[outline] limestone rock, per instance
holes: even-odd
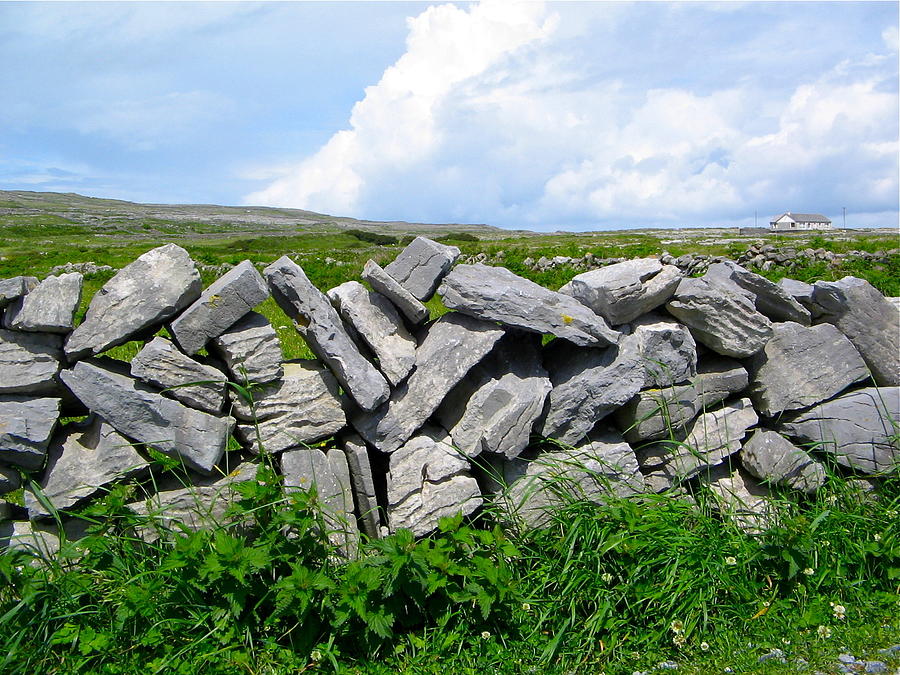
[[[820,308],[822,315],[817,321],[833,324],[850,339],[870,369],[878,386],[896,386],[900,384],[900,309],[889,302],[881,293],[865,280],[849,276],[835,282],[818,281],[814,284],[813,301]]]
[[[559,292],[573,296],[613,325],[628,323],[666,302],[674,292],[682,276],[681,271],[673,265],[664,265],[656,258],[645,258],[625,261],[576,275],[571,281],[561,288]]]
[[[809,309],[812,304],[813,286],[807,283],[785,277],[779,280],[776,285],[806,308]]]
[[[391,400],[374,413],[351,416],[351,422],[363,438],[383,452],[391,453],[405,443],[429,418],[450,391],[494,346],[505,332],[496,325],[457,313],[447,313],[431,325],[416,352],[416,366],[411,376],[397,388]]]
[[[645,380],[644,365],[636,349],[636,341],[630,336],[625,336],[619,346],[605,349],[574,348],[555,341],[548,346],[545,362],[553,387],[548,398],[547,413],[541,429],[541,435],[571,445],[579,444],[598,422],[631,399],[639,391]]]
[[[215,414],[221,413],[225,400],[227,379],[223,373],[215,368],[200,363],[181,352],[170,341],[156,336],[151,342],[147,343],[130,364],[131,375],[143,381],[166,390],[166,394],[193,408]]]
[[[426,301],[431,298],[440,281],[461,253],[457,247],[444,245],[420,236],[415,239],[383,270],[420,301]]]
[[[436,528],[440,518],[460,513],[467,516],[481,506],[483,500],[477,482],[469,474],[469,463],[452,447],[452,442],[446,432],[435,427],[424,427],[419,435],[412,438],[391,455],[389,473],[387,479],[388,513],[391,531],[408,528],[417,536],[424,536]]]
[[[52,432],[58,420],[60,407],[60,398],[36,398],[12,395],[14,396],[0,396],[0,462],[20,467],[28,471],[35,471],[43,466]]]
[[[69,336],[65,346],[65,351],[70,360],[101,352],[135,338],[141,334],[154,332],[157,327],[200,297],[201,285],[199,273],[186,250],[174,244],[167,244],[147,252],[122,269],[99,290],[92,299],[83,322]]]
[[[255,480],[258,464],[251,462],[242,462],[226,474],[217,469],[213,475],[193,477],[190,485],[184,487],[177,483],[162,480],[158,481],[159,491],[148,498],[129,503],[127,507],[137,514],[151,518],[153,522],[138,531],[145,540],[151,541],[159,538],[168,529],[179,531],[175,524],[180,523],[191,530],[223,526],[243,528],[250,516],[245,515],[238,519],[226,517],[227,510],[240,496],[235,487],[235,483]]]
[[[361,277],[370,284],[374,290],[389,299],[406,318],[409,323],[414,326],[424,323],[429,317],[429,310],[417,299],[376,263],[372,260],[367,260]]]
[[[359,537],[354,511],[350,483],[350,477],[345,457],[339,449],[330,449],[327,454],[318,448],[299,448],[284,452],[281,456],[282,472],[284,476],[285,491],[315,489],[331,542],[336,545],[345,557],[352,557],[357,549]]]
[[[17,276],[12,278],[0,279],[0,310],[12,302],[20,298],[31,291],[38,285],[39,281],[36,277],[26,276]]]
[[[255,452],[277,453],[286,449],[325,438],[338,432],[346,425],[346,418],[339,398],[337,382],[331,373],[314,361],[285,362],[283,379],[253,390],[253,406],[236,394],[232,393],[233,414],[241,421],[236,430],[237,436]]]
[[[11,467],[0,465],[0,496],[18,489],[21,485],[21,477],[18,471]],[[0,520],[4,519],[1,513],[0,515]]]
[[[372,411],[389,398],[390,389],[385,379],[373,365],[363,357],[345,329],[337,312],[331,305],[326,296],[311,283],[300,266],[285,256],[265,268],[264,272],[275,299],[286,314],[293,319],[296,327],[308,344],[312,352],[330,368],[340,383],[363,410]]]
[[[95,359],[89,362],[82,361],[60,374],[60,378],[86,407],[103,418],[119,432],[142,444],[148,445],[169,456],[181,459],[187,467],[208,475],[222,456],[234,422],[231,417],[218,417],[192,409],[165,397],[122,372],[112,360]]]
[[[771,495],[770,490],[740,468],[723,464],[702,475],[700,479],[707,487],[717,502],[721,512],[730,519],[742,530],[748,534],[758,534],[772,526],[774,510],[769,499]]]
[[[344,440],[342,445],[349,469],[352,489],[361,529],[366,535],[373,539],[380,537],[380,510],[378,505],[373,474],[367,448],[364,441],[355,434],[349,434]]]
[[[127,478],[143,471],[148,467],[148,463],[134,448],[131,442],[97,416],[84,423],[68,425],[55,434],[49,446],[47,466],[40,484],[40,490],[56,511],[68,509],[96,494],[115,481]],[[25,492],[25,503],[31,519],[50,517],[51,513],[30,490]]]
[[[747,471],[758,479],[766,483],[781,485],[809,493],[814,492],[826,482],[826,476],[823,466],[803,450],[793,444],[777,432],[765,429],[758,429],[743,446],[741,450],[742,465]]]
[[[810,312],[790,294],[779,286],[758,274],[752,272],[732,261],[725,261],[711,265],[704,278],[715,283],[716,279],[728,280],[750,293],[757,310],[774,321],[795,322],[806,326],[810,325],[811,319]]]
[[[439,291],[446,306],[468,315],[539,333],[549,333],[580,346],[603,346],[617,343],[620,334],[608,327],[604,319],[570,296],[548,290],[501,267],[491,267],[479,264],[471,265],[462,264],[456,267],[444,280]]]
[[[547,373],[541,364],[540,339],[535,334],[509,332],[498,344],[497,348],[472,370],[446,397],[437,412],[437,418],[445,428],[449,429],[454,445],[467,456],[474,457],[483,451],[503,455],[509,458],[517,456],[529,443],[530,435],[543,410],[545,399],[552,387]]]
[[[624,497],[643,492],[644,485],[636,457],[630,446],[616,432],[593,433],[586,443],[578,447],[546,452],[529,459],[517,458],[502,464],[502,476],[506,486],[497,502],[512,517],[534,528],[545,526],[551,521],[552,511],[573,501],[584,500],[601,505],[611,497]]]
[[[773,336],[762,350],[753,357],[750,363],[751,377],[750,394],[756,409],[764,415],[771,417],[788,410],[796,410],[814,405],[834,396],[856,382],[866,379],[869,375],[868,368],[851,342],[830,323],[807,327],[791,322],[773,324]]]
[[[803,443],[815,444],[817,450],[832,454],[839,464],[870,474],[896,470],[900,464],[900,443],[898,439],[898,421],[900,417],[900,387],[870,387],[846,394],[821,404],[800,414],[780,427],[779,431]]]
[[[702,278],[685,278],[680,282],[673,298],[666,305],[669,312],[689,327],[696,340],[702,343],[718,354],[740,358],[751,356],[761,350],[772,334],[771,321],[756,310],[746,296],[733,293]]]
[[[9,521],[0,523],[0,552],[7,550],[25,551],[35,555],[40,559],[47,560],[54,558],[58,554],[60,547],[60,541],[56,526],[48,524],[38,524],[27,521]]]
[[[218,336],[262,302],[270,295],[265,281],[249,260],[244,260],[210,285],[193,304],[183,311],[170,325],[170,329],[176,342],[186,354],[193,355],[203,348],[210,339]]]
[[[632,339],[638,343],[636,347],[644,368],[645,376],[641,388],[658,387],[666,387],[686,381],[697,373],[697,355],[696,344],[687,327],[669,318],[654,314],[648,314],[632,323]]]
[[[34,394],[53,392],[57,387],[56,376],[60,370],[62,355],[62,337],[51,334],[27,333],[0,329],[0,394],[15,393],[30,393]]]
[[[74,328],[74,317],[81,300],[83,278],[80,273],[71,273],[47,278],[8,307],[3,318],[4,327],[17,330],[52,333],[67,333]]]
[[[613,417],[618,428],[622,430],[625,437],[631,443],[662,438],[672,433],[677,435],[702,411],[720,402],[732,394],[742,392],[748,385],[748,372],[737,362],[724,356],[700,360],[698,373],[688,384],[662,389],[651,389],[642,391],[615,412]]]
[[[639,464],[651,474],[663,474],[673,485],[691,478],[704,470],[717,465],[740,450],[742,440],[748,429],[757,423],[758,418],[748,399],[744,398],[727,404],[720,409],[701,414],[691,426],[687,436],[682,440],[659,442],[636,450]]]
[[[235,382],[242,384],[250,383],[264,384],[282,377],[282,349],[276,331],[264,316],[256,312],[248,312],[244,317],[210,342],[213,351],[222,358]]]
[[[367,290],[360,282],[350,281],[330,290],[327,294],[345,322],[354,328],[356,332],[378,359],[379,368],[392,386],[396,386],[409,374],[415,363],[416,342],[406,329],[398,312],[388,299],[377,293]]]

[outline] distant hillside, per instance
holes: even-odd
[[[195,204],[142,204],[119,200],[94,198],[71,193],[61,193],[0,190],[0,218],[7,216],[23,223],[36,216],[52,216],[68,223],[85,226],[96,234],[106,229],[119,230],[130,225],[140,227],[193,224],[203,226],[191,229],[209,232],[245,232],[257,234],[295,232],[322,232],[358,229],[387,233],[441,235],[450,232],[467,232],[486,240],[531,232],[505,230],[487,225],[447,223],[443,224],[412,223],[401,221],[374,221],[327,215],[299,209],[240,206],[226,206]]]

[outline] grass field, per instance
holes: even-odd
[[[94,521],[93,534],[80,542],[64,544],[61,557],[38,565],[25,553],[0,554],[0,673],[292,673],[329,671],[368,673],[602,673],[667,672],[662,663],[676,663],[680,673],[837,673],[837,656],[845,652],[900,668],[900,651],[882,655],[878,650],[900,643],[900,478],[884,477],[870,493],[842,477],[835,466],[829,484],[813,498],[780,494],[775,526],[760,537],[749,537],[719,517],[700,490],[696,505],[669,497],[610,503],[602,508],[574,502],[557,513],[547,530],[519,531],[488,509],[469,521],[447,520],[437,534],[417,542],[403,532],[378,541],[364,541],[360,558],[341,563],[330,544],[313,493],[283,497],[276,474],[263,466],[256,482],[245,483],[231,517],[254,524],[253,538],[228,528],[197,532],[175,530],[159,542],[147,543],[137,535],[149,523],[122,507],[132,496],[128,485],[117,489],[82,515]],[[23,274],[45,277],[58,264],[88,262],[121,268],[142,253],[166,242],[179,243],[200,263],[205,285],[223,273],[219,265],[247,260],[266,263],[291,254],[322,290],[358,277],[367,258],[386,264],[402,249],[401,239],[421,232],[436,238],[463,232],[479,240],[451,239],[467,255],[480,254],[550,288],[558,288],[577,272],[568,267],[535,273],[522,261],[543,256],[639,257],[669,252],[736,256],[756,241],[842,251],[897,249],[896,232],[837,232],[826,235],[743,237],[729,229],[652,230],[565,234],[508,233],[481,226],[376,224],[296,211],[146,206],[74,196],[0,192],[0,278]],[[900,255],[879,268],[852,260],[837,266],[814,264],[792,270],[791,275],[809,281],[863,275],[888,295],[900,295]],[[310,355],[285,315],[270,299],[260,308],[279,332],[286,358]],[[102,272],[86,277],[81,313],[94,293],[114,272]],[[355,229],[396,237],[397,244],[374,244],[351,233]],[[132,342],[113,351],[127,361],[140,346]]]

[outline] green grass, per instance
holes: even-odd
[[[698,494],[699,507],[669,496],[613,501],[602,507],[574,501],[556,512],[548,529],[524,532],[503,528],[489,509],[470,522],[445,518],[438,533],[416,542],[406,530],[379,541],[364,541],[360,557],[341,561],[330,544],[314,492],[283,497],[277,475],[263,466],[256,481],[240,484],[241,499],[230,512],[232,522],[252,525],[254,534],[224,526],[198,532],[175,530],[153,544],[139,538],[136,531],[153,524],[125,510],[129,488],[121,487],[83,514],[94,522],[90,537],[64,545],[60,557],[35,566],[24,552],[0,554],[0,671],[6,673],[292,673],[310,671],[468,673],[633,673],[667,660],[678,662],[681,672],[793,672],[795,659],[804,658],[811,668],[832,672],[838,653],[887,660],[875,650],[900,642],[900,479],[884,478],[876,498],[865,497],[837,476],[812,500],[783,497],[776,526],[754,539],[719,518]],[[775,648],[783,650],[790,664],[758,663],[759,657]],[[846,608],[842,619],[832,604]]]

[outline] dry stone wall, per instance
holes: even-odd
[[[0,501],[0,544],[53,550],[56,535],[52,511],[61,512],[68,537],[78,536],[77,510],[124,480],[142,486],[132,510],[197,527],[223,519],[236,480],[253,480],[260,454],[269,455],[284,477],[285,491],[317,487],[336,546],[351,556],[361,533],[374,538],[404,527],[421,536],[433,531],[442,515],[473,513],[491,503],[520,525],[541,527],[554,506],[571,497],[601,503],[610,497],[659,492],[675,495],[705,485],[726,515],[751,532],[766,527],[774,485],[811,494],[824,483],[827,464],[870,476],[899,470],[900,462],[900,310],[866,282],[852,277],[809,285],[789,280],[777,285],[730,260],[713,262],[702,277],[691,277],[664,258],[623,261],[579,274],[556,293],[499,267],[458,262],[459,250],[419,237],[385,268],[367,262],[362,278],[322,293],[287,256],[262,270],[245,261],[202,290],[196,263],[174,243],[151,250],[118,272],[92,299],[83,322],[74,325],[82,287],[81,272],[0,280],[0,495],[27,486],[23,507]],[[275,329],[253,309],[272,295],[318,358],[284,363]],[[147,478],[154,464],[152,449],[184,463],[194,485]],[[131,339],[145,344],[130,364],[104,356],[104,352]],[[451,311],[431,321],[423,304],[436,292]],[[60,425],[61,416],[85,418]]]

